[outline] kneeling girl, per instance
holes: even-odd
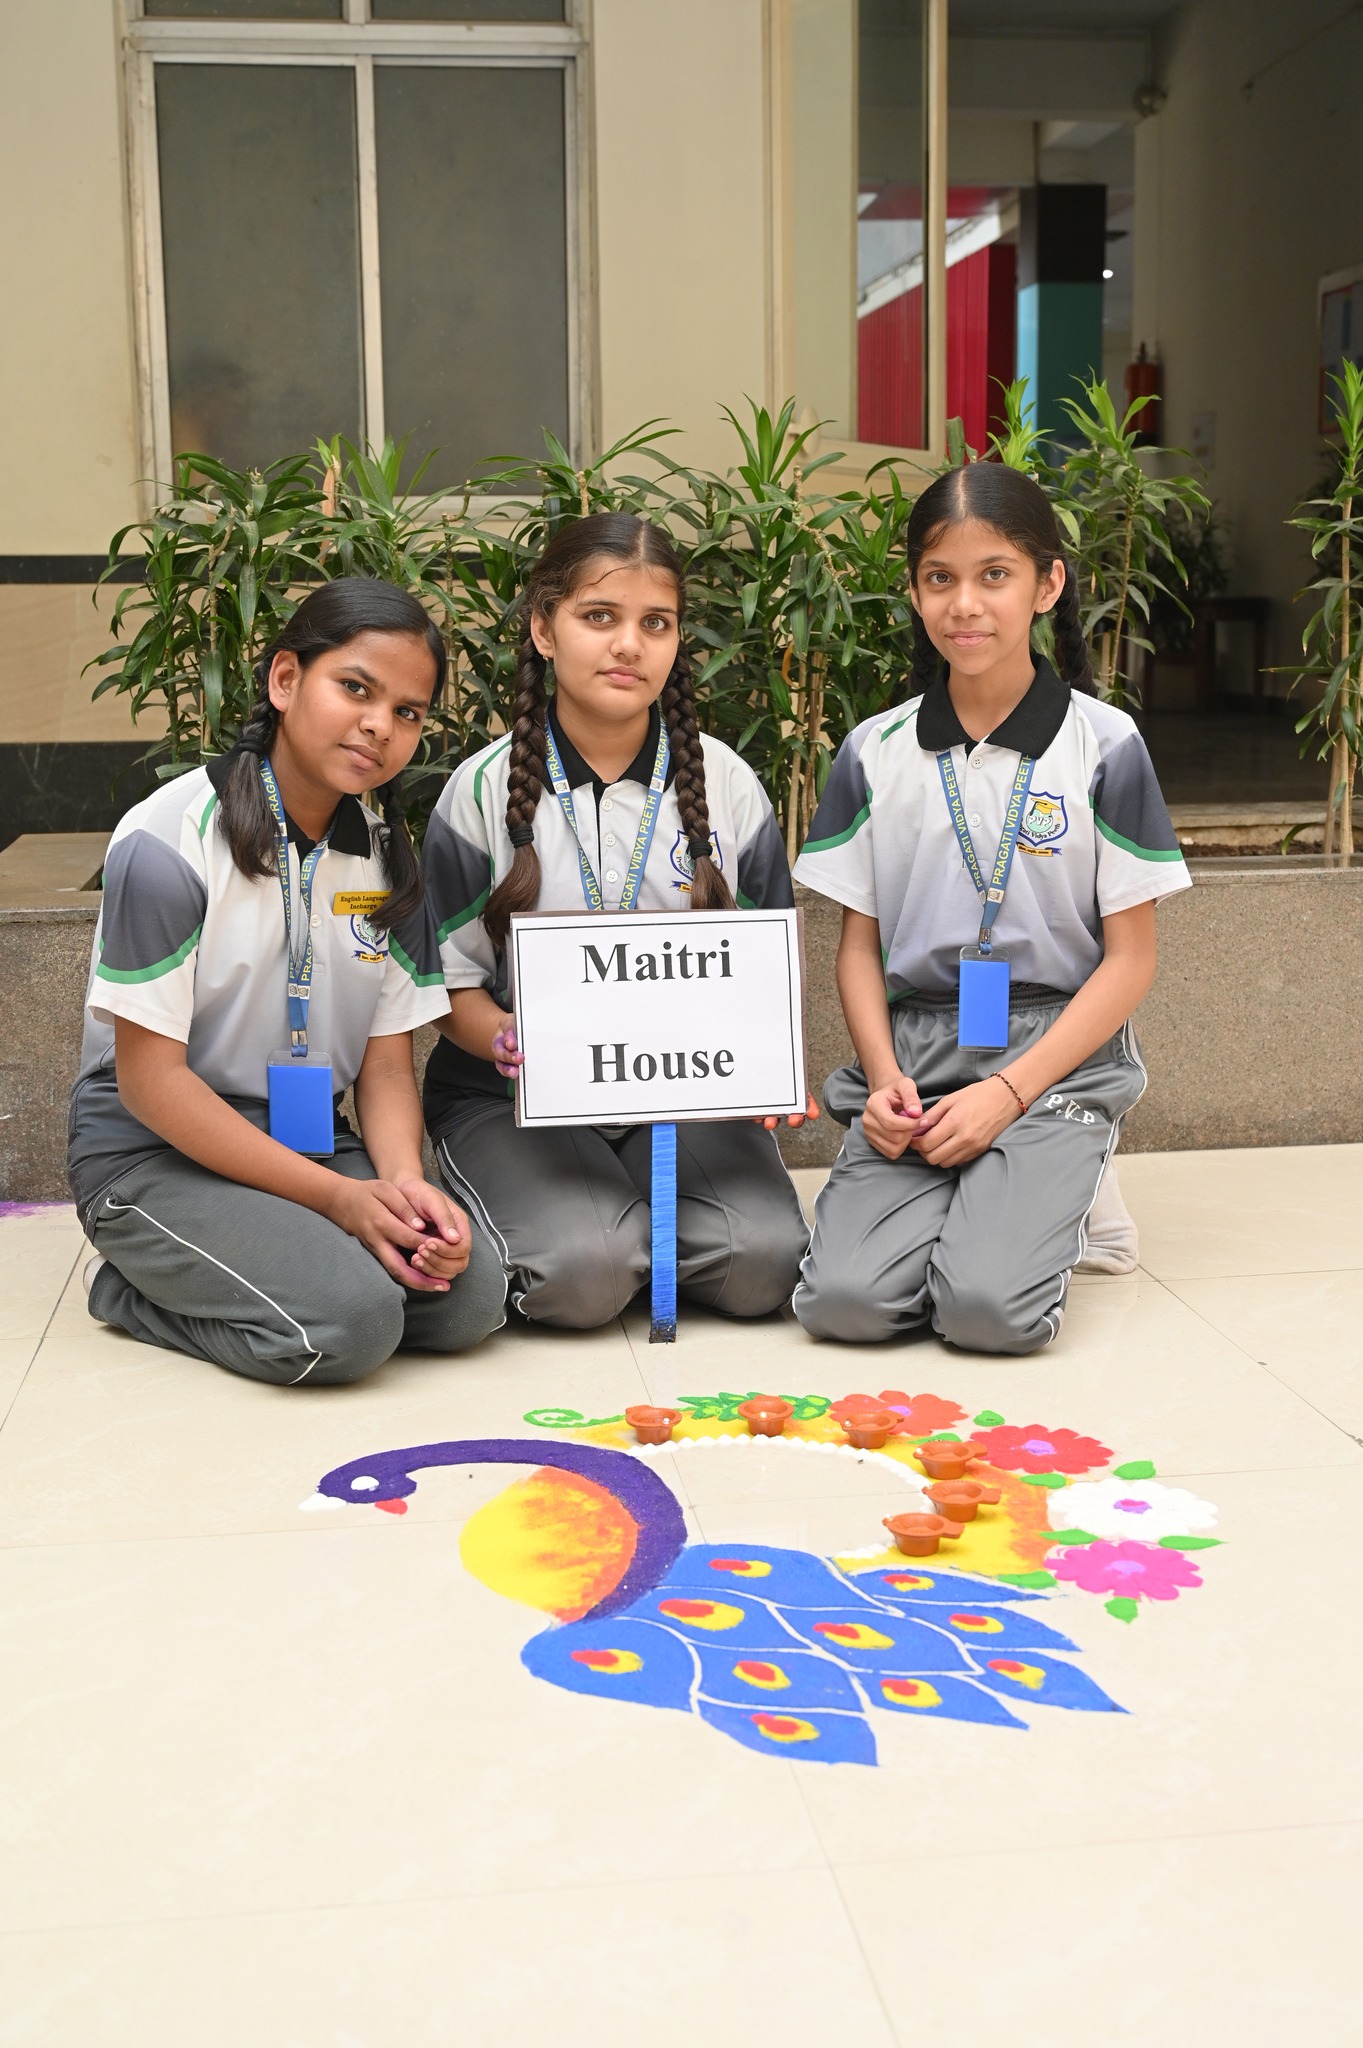
[[[1071,1273],[1085,1251],[1086,1223],[1125,1114],[1144,1091],[1145,1075],[1129,1020],[1155,976],[1155,902],[1190,883],[1142,736],[1126,713],[1096,699],[1074,584],[1051,503],[1034,480],[994,462],[953,469],[922,493],[908,523],[908,552],[917,630],[912,698],[856,728],[840,749],[795,876],[844,906],[837,982],[859,1063],[830,1076],[825,1103],[851,1129],[816,1208],[814,1235],[793,1308],[810,1335],[864,1342],[888,1339],[927,1323],[951,1343],[977,1351],[1026,1354],[1059,1333]],[[1051,611],[1059,672],[1030,646],[1034,618]]]
[[[442,640],[414,597],[382,583],[356,577],[330,582],[306,597],[257,668],[260,693],[236,750],[168,783],[124,817],[110,843],[90,981],[83,1060],[71,1103],[70,1172],[79,1214],[99,1256],[87,1271],[90,1314],[142,1338],[271,1383],[315,1385],[360,1379],[402,1344],[458,1352],[503,1322],[505,1287],[499,1255],[483,1232],[422,1175],[422,1129],[410,1034],[448,1007],[419,867],[401,812],[398,787],[446,668]],[[353,1082],[359,1137],[333,1111]],[[380,790],[382,819],[357,800],[369,788]]]
[[[443,792],[423,845],[427,888],[437,922],[451,1005],[425,1079],[425,1113],[447,1183],[503,1244],[515,1303],[530,1320],[586,1329],[607,1322],[647,1283],[650,1263],[650,1134],[649,1127],[517,1128],[513,1080],[521,1059],[509,1017],[505,952],[510,916],[528,911],[733,909],[734,903],[787,908],[794,898],[776,818],[755,776],[729,747],[698,732],[680,625],[685,593],[680,561],[663,531],[629,514],[598,514],[566,526],[547,547],[524,591],[519,684],[512,732],[460,765]],[[733,1316],[759,1316],[788,1301],[809,1234],[771,1132],[749,1122],[682,1123],[677,1130],[679,1292]]]

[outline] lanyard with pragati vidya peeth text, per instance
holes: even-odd
[[[620,912],[632,910],[637,898],[656,825],[658,811],[665,788],[670,755],[666,725],[660,725],[658,746],[648,792],[619,904]],[[600,884],[584,849],[577,823],[572,793],[567,781],[550,724],[545,720],[546,762],[554,791],[577,845],[583,894],[588,908],[600,912],[604,906]]]
[[[267,800],[276,825],[276,861],[284,905],[288,967],[288,1012],[290,1031],[290,1050],[293,1057],[306,1060],[308,1052],[308,1014],[314,958],[311,910],[311,889],[316,868],[329,842],[330,829],[305,857],[300,857],[299,872],[303,945],[295,948],[293,910],[287,821],[278,788],[269,760],[261,759],[261,776]]]
[[[950,816],[968,873],[983,901],[978,943],[980,952],[987,955],[992,951],[992,930],[1003,904],[1036,760],[1021,756],[1007,805],[1003,829],[991,877],[987,885],[965,817],[964,807],[950,751],[945,749],[936,756]]]
[[[671,1122],[655,1122],[651,1127],[651,1295],[650,1342],[673,1342],[676,1334],[677,1240],[676,1125]],[[632,911],[639,892],[665,786],[670,753],[666,724],[660,724],[659,741],[648,792],[618,909],[623,912]],[[589,909],[600,912],[604,907],[600,885],[580,839],[572,797],[551,728],[546,719],[546,761],[552,786],[577,844],[583,893]]]

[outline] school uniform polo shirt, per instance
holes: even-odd
[[[422,850],[427,893],[435,918],[446,985],[451,989],[485,987],[504,1008],[510,1008],[506,959],[493,945],[481,920],[489,895],[510,869],[514,853],[506,826],[509,735],[464,762],[451,776],[432,815]],[[782,837],[770,803],[751,769],[724,742],[701,736],[714,858],[741,908],[787,908],[794,901]],[[618,911],[656,759],[661,712],[653,706],[647,736],[634,760],[616,783],[604,784],[556,725],[553,734],[572,799],[578,832],[599,883],[606,911]],[[688,909],[692,871],[670,766],[635,907],[647,911]],[[540,911],[577,911],[585,905],[577,842],[552,788],[546,784],[534,815],[535,845],[541,868]],[[436,1131],[448,1106],[470,1094],[506,1096],[515,1089],[493,1066],[441,1039],[427,1068],[425,1099],[428,1126]]]
[[[114,1067],[114,1020],[121,1017],[185,1045],[190,1069],[261,1128],[268,1128],[266,1067],[270,1056],[288,1047],[286,936],[282,892],[277,874],[251,879],[238,870],[218,823],[219,797],[235,756],[228,755],[168,783],[126,814],[112,837],[104,870],[103,901],[94,941],[80,1071],[72,1097],[69,1162],[73,1191],[82,1221],[121,1174],[168,1147],[122,1107]],[[448,1012],[433,923],[426,905],[391,933],[375,928],[366,915],[388,891],[374,836],[381,820],[353,797],[344,796],[312,881],[313,978],[309,1018],[309,1053],[332,1064],[336,1098],[356,1079],[369,1038],[407,1032]],[[299,860],[314,844],[290,822],[290,859],[295,915],[300,907]]]
[[[950,751],[980,867],[987,878],[992,870],[1020,755],[1036,761],[1004,903],[994,928],[994,945],[1010,952],[1012,984],[1042,985],[1069,997],[1087,980],[1102,959],[1102,917],[1184,890],[1191,883],[1145,744],[1131,717],[1107,703],[1067,688],[1047,661],[1039,659],[1031,688],[1007,719],[979,744],[964,733],[943,679],[922,695],[862,723],[840,748],[794,875],[798,881],[879,922],[888,997],[951,996],[958,990],[960,948],[978,939],[982,903],[961,855],[942,784],[937,754]]]

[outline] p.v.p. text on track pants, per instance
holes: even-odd
[[[829,1078],[825,1098],[831,1113],[852,1125],[816,1206],[813,1239],[792,1304],[800,1324],[813,1336],[865,1343],[886,1340],[928,1324],[951,1344],[983,1353],[1026,1354],[1051,1342],[1060,1330],[1070,1278],[1085,1249],[1085,1223],[1119,1134],[1120,1120],[1145,1090],[1145,1073],[1130,1024],[1004,1130],[985,1153],[962,1168],[933,1167],[911,1150],[890,1161],[869,1144],[859,1119],[868,1089],[860,1066],[842,1068]],[[896,1057],[927,1105],[982,1078],[1035,1043],[1054,1022],[1064,998],[1014,1001],[1007,1053],[960,1050],[956,1005],[898,1004],[892,1015]]]
[[[649,1128],[519,1128],[510,1102],[478,1096],[459,1103],[434,1135],[438,1163],[454,1199],[482,1218],[502,1244],[515,1305],[533,1322],[592,1329],[610,1320],[648,1283],[650,1268],[651,1133]],[[754,1123],[726,1121],[677,1125],[677,1195],[678,1289],[683,1297],[737,1318],[765,1315],[789,1300],[809,1238],[800,1205],[772,1135]]]
[[[109,1263],[95,1274],[89,1301],[91,1315],[151,1344],[179,1350],[264,1382],[315,1387],[359,1380],[385,1362],[401,1346],[455,1354],[475,1344],[505,1321],[506,1278],[499,1253],[475,1216],[470,1216],[472,1251],[468,1266],[444,1294],[403,1288],[361,1242],[321,1215],[279,1197],[223,1179],[172,1150],[135,1167],[107,1191],[88,1221],[92,1242]],[[338,1132],[332,1168],[352,1178],[373,1179],[376,1173],[358,1136]]]

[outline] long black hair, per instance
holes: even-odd
[[[1000,462],[985,460],[954,467],[939,477],[919,496],[909,518],[906,539],[911,580],[916,587],[921,558],[948,528],[973,520],[990,527],[1032,561],[1039,575],[1048,575],[1056,561],[1063,563],[1066,583],[1052,610],[1057,669],[1065,683],[1087,695],[1097,695],[1089,653],[1082,629],[1075,571],[1064,550],[1061,532],[1051,500],[1034,479]],[[945,664],[916,613],[912,669],[914,694],[925,690],[944,673]]]
[[[254,665],[257,695],[240,733],[238,754],[223,788],[219,819],[236,867],[248,877],[269,876],[275,872],[276,825],[265,795],[258,763],[270,754],[280,722],[269,695],[270,669],[278,653],[293,652],[303,670],[318,656],[341,647],[365,632],[404,634],[425,641],[436,671],[431,702],[438,700],[446,678],[446,651],[438,630],[420,602],[407,591],[370,577],[349,577],[330,580],[311,591]],[[375,838],[390,892],[387,901],[369,914],[371,922],[382,929],[401,924],[422,900],[422,873],[403,811],[400,774],[376,791],[384,821]]]
[[[581,585],[593,563],[604,557],[617,564],[659,569],[676,584],[679,620],[685,608],[685,572],[669,536],[652,522],[621,511],[583,516],[558,531],[530,572],[521,600],[522,632],[509,764],[506,821],[514,849],[512,866],[487,901],[482,920],[495,945],[504,946],[511,915],[533,910],[538,902],[542,874],[534,843],[534,816],[547,780],[545,728],[547,663],[533,643],[531,619],[545,619]],[[697,724],[690,661],[681,643],[659,700],[675,771],[673,786],[693,868],[689,907],[693,909],[734,909],[734,899],[713,856],[701,740]]]

